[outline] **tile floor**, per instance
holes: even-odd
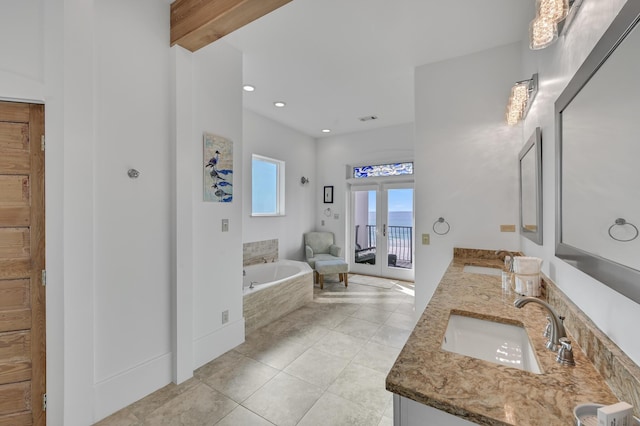
[[[102,426],[185,425],[251,426],[272,425],[284,426],[293,425],[363,425],[367,426],[392,425],[392,394],[385,390],[385,378],[415,324],[413,283],[399,282],[392,290],[352,283],[346,289],[342,283],[326,282],[324,290],[314,287],[314,301],[275,322],[246,336],[246,342],[195,371],[194,377],[181,385],[170,384],[96,424]]]

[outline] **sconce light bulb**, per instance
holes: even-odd
[[[537,50],[545,48],[557,40],[558,36],[557,25],[554,21],[542,17],[538,17],[532,21],[530,25],[530,48],[533,50]]]

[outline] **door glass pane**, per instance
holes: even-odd
[[[411,269],[413,261],[413,189],[389,189],[387,193],[388,195],[388,216],[387,221],[388,227],[387,238],[388,264],[389,267],[394,267]]]
[[[355,191],[355,209],[354,213],[355,233],[355,263],[375,265],[376,261],[375,257],[376,251],[376,206],[377,196],[376,191]]]

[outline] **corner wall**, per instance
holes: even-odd
[[[555,257],[556,164],[554,103],[624,4],[625,0],[614,0],[603,2],[595,0],[584,0],[568,32],[553,45],[541,51],[530,51],[526,46],[522,46],[524,75],[539,74],[539,91],[523,126],[525,136],[531,134],[537,125],[541,127],[543,136],[543,246],[539,246],[525,239],[520,239],[524,253],[544,258],[543,269],[565,294],[593,320],[595,324],[617,344],[635,363],[640,365],[640,342],[637,331],[631,324],[635,324],[640,316],[640,305],[623,296],[559,259]]]
[[[192,232],[193,254],[193,370],[231,349],[244,341],[244,323],[242,307],[242,245],[243,175],[242,82],[242,53],[221,40],[202,48],[192,55],[193,67],[193,131],[191,139],[191,159],[189,169],[178,169],[177,173],[182,176],[190,176],[193,226]],[[203,157],[203,132],[214,133],[233,141],[233,198],[232,203],[203,202],[203,177],[205,161]],[[222,232],[221,223],[223,219],[229,219],[229,232]],[[229,313],[229,322],[222,325],[222,313],[227,309]]]
[[[518,233],[500,233],[500,224],[516,224],[518,216],[517,189],[518,175],[516,158],[521,147],[522,133],[520,128],[507,126],[504,119],[506,103],[512,83],[521,79],[521,44],[511,44],[478,53],[416,68],[415,75],[416,128],[415,147],[415,183],[416,235],[431,234],[431,245],[416,244],[416,313],[424,309],[453,256],[453,247],[465,247],[491,249],[517,249],[519,242]],[[448,234],[442,236],[434,234],[433,223],[442,216],[452,227]]]
[[[415,161],[413,149],[414,129],[413,124],[403,124],[348,134],[322,138],[318,140],[318,176],[316,184],[312,182],[318,195],[315,201],[315,229],[319,231],[329,231],[334,233],[336,238],[336,244],[343,247],[343,254],[347,254],[346,247],[347,236],[346,232],[347,212],[349,189],[346,181],[348,165],[358,165],[382,163],[393,161]],[[334,204],[324,204],[322,197],[324,186],[334,186]],[[329,206],[333,213],[338,215],[338,220],[333,216],[328,218],[322,213]],[[416,225],[420,218],[416,215]],[[320,223],[325,219],[325,227]]]
[[[244,143],[244,152],[242,158],[244,171],[242,192],[244,208],[242,214],[243,242],[247,243],[275,239],[279,242],[279,258],[304,261],[303,234],[313,230],[315,209],[316,181],[316,143],[315,139],[251,111],[245,108],[243,121]],[[285,217],[251,217],[252,183],[252,153],[285,161]],[[311,182],[304,185],[299,181],[302,176],[309,178]]]

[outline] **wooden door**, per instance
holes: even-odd
[[[43,403],[45,391],[45,292],[43,284],[45,243],[44,212],[44,154],[41,143],[44,133],[44,107],[40,105],[0,102],[0,425],[44,425],[46,420]]]

